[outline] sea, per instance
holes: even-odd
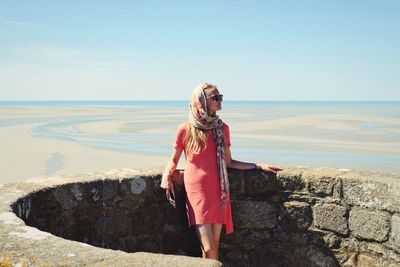
[[[233,101],[225,100],[217,114],[223,121],[229,125],[231,142],[232,159],[248,162],[262,162],[278,166],[295,166],[328,167],[400,173],[400,101]],[[35,125],[29,131],[30,135],[39,137],[64,140],[83,144],[107,151],[122,151],[135,154],[143,154],[169,157],[172,151],[172,145],[178,125],[188,119],[188,101],[0,101],[0,110],[3,114],[10,110],[21,110],[18,116],[0,118],[0,132],[3,128],[27,124]],[[105,124],[121,121],[117,130],[109,132],[81,131],[82,126],[100,123]],[[37,111],[34,115],[29,112],[23,114],[24,109]],[[40,110],[47,110],[43,115]],[[55,110],[54,115],[48,111]],[[62,113],[58,111],[72,111]]]

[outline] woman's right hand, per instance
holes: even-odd
[[[161,188],[165,189],[167,189],[165,190],[170,189],[171,185],[172,185],[171,178],[168,172],[164,172],[162,176],[161,183]]]

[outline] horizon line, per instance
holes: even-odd
[[[185,102],[190,100],[188,98],[187,100],[181,99],[130,99],[126,100],[118,99],[4,99],[6,100],[0,99],[0,102],[140,102],[138,101],[147,102],[151,101],[156,102]],[[223,102],[229,102],[233,101],[238,102],[238,101],[259,102],[275,102],[273,101],[280,102],[287,102],[316,101],[356,101],[363,102],[361,101],[376,102],[387,102],[389,101],[396,102],[400,101],[400,99],[260,99],[224,99]]]

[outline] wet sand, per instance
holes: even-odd
[[[102,170],[126,168],[144,168],[165,166],[169,158],[176,127],[186,119],[186,107],[137,108],[89,107],[0,107],[0,152],[0,183],[8,182],[40,176],[55,176],[63,174]],[[248,148],[254,148],[260,150],[283,149],[295,151],[304,151],[313,150],[349,153],[376,154],[398,158],[400,154],[400,122],[399,117],[333,113],[325,114],[286,115],[279,118],[255,120],[259,111],[254,110],[239,114],[236,110],[228,108],[219,114],[230,126],[233,151],[243,151]],[[88,134],[92,138],[107,136],[118,142],[120,137],[128,137],[136,134],[140,139],[138,145],[142,145],[146,142],[156,147],[155,151],[137,152],[133,151],[121,151],[84,144],[79,140],[58,138],[33,135],[31,130],[50,121],[62,122],[66,118],[84,118],[69,124],[58,126],[60,131],[68,136],[75,133],[83,135]],[[247,156],[233,154],[235,159],[246,161],[251,159]],[[121,145],[134,143],[131,139],[121,141]],[[291,162],[273,162],[280,165],[291,164]],[[184,160],[182,156],[179,167],[184,168]],[[309,165],[308,163],[297,160],[298,165]],[[348,165],[343,167],[352,167],[350,161]],[[159,143],[160,151],[156,150]],[[270,155],[267,159],[275,157]]]
[[[90,171],[114,169],[129,168],[137,169],[155,166],[164,166],[168,160],[168,157],[154,156],[139,154],[135,154],[98,149],[85,145],[68,141],[31,136],[28,130],[34,125],[24,125],[0,129],[0,140],[8,140],[1,143],[0,148],[1,154],[0,161],[2,166],[1,170],[0,183],[15,181],[23,179],[41,176],[56,176],[62,174],[85,172]]]

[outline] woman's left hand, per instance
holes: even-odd
[[[279,167],[274,166],[270,166],[267,164],[259,163],[255,164],[257,165],[257,169],[262,169],[263,171],[272,172],[270,173],[275,173],[275,175],[278,171],[282,171],[283,169]]]

